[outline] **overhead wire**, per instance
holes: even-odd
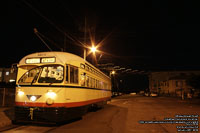
[[[56,25],[49,19],[45,16],[39,11],[31,5],[31,4],[24,0],[22,0],[23,2],[35,12],[43,18],[50,24],[55,27],[58,31],[62,33],[71,40],[75,42],[75,45],[77,45],[81,47],[84,47],[82,42],[77,39],[76,38],[69,35],[70,34],[65,32]],[[79,43],[76,43],[77,42]]]
[[[41,36],[42,37],[47,40],[59,49],[62,50],[62,48],[57,45],[57,44],[47,37],[41,33],[37,30],[37,34]],[[35,32],[35,27],[34,30]]]
[[[22,1],[29,7],[40,16],[45,19],[48,23],[55,27],[58,31],[62,33],[71,40],[75,42],[75,45],[77,45],[81,47],[88,48],[87,46],[76,38],[71,36],[70,34],[65,32],[55,24],[49,19],[45,16],[39,11],[29,3],[27,1],[23,0]],[[58,46],[54,43],[49,39],[39,32],[37,33],[39,34],[36,34],[48,48],[49,50],[50,48],[52,52],[52,50],[47,44],[41,37],[41,36],[46,39],[52,43],[58,48]],[[104,54],[117,58],[122,58],[122,56],[120,56],[114,55],[106,52],[100,51]],[[99,44],[101,45],[99,47],[103,45],[104,44],[103,42],[114,32],[110,32],[103,40],[101,40]],[[77,42],[79,43],[76,43]]]
[[[23,2],[35,12],[44,19],[50,24],[55,27],[58,31],[64,34],[64,36],[65,36],[74,42],[75,42],[75,45],[77,45],[81,47],[86,47],[85,44],[80,41],[75,37],[74,37],[68,33],[64,31],[54,23],[48,18],[45,16],[39,11],[35,8],[28,2],[24,0],[22,0]],[[61,49],[58,45],[45,36],[39,32],[36,33],[36,34],[40,39],[46,46],[51,52],[52,50],[49,46],[44,40],[43,38],[47,39],[49,41],[53,44],[58,48]],[[99,46],[102,46],[107,38],[114,32],[110,32],[105,38],[101,40],[99,44],[101,45]],[[114,57],[119,58],[124,58],[124,57],[111,54],[101,51],[104,54]],[[89,31],[90,35],[91,40],[95,41],[93,40],[96,38],[92,37],[91,32],[91,31],[90,32]],[[102,57],[102,53],[101,55],[99,59]],[[127,58],[126,56],[125,58]]]
[[[34,29],[34,32],[39,39],[45,44],[50,51],[52,51],[52,50],[48,45],[43,39],[42,36],[41,38],[37,31],[37,29]]]

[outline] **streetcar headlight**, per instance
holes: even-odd
[[[56,93],[51,90],[48,90],[47,95],[49,97],[53,99],[56,97]]]
[[[20,88],[17,92],[17,93],[19,96],[23,96],[24,94],[24,93]]]
[[[30,99],[32,102],[36,101],[37,97],[35,96],[31,96]]]

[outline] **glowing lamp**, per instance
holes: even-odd
[[[24,94],[24,92],[23,91],[19,89],[17,94],[20,96],[23,96]]]
[[[54,99],[56,97],[56,93],[51,90],[48,90],[47,95],[49,97]]]
[[[36,101],[37,97],[35,96],[31,96],[30,99],[32,102]]]
[[[114,75],[115,73],[115,71],[113,71],[110,73]]]
[[[92,53],[95,53],[97,51],[96,47],[92,46],[90,49]]]

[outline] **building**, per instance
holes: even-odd
[[[15,82],[17,73],[17,69],[15,68],[0,68],[0,83],[10,83]]]
[[[200,71],[164,71],[160,72],[151,72],[149,75],[149,88],[150,92],[156,92],[160,95],[177,96],[179,97],[183,95],[183,94],[187,96],[193,92],[195,88],[193,88],[186,83],[186,82],[188,78],[193,76],[194,75],[200,75]],[[198,95],[199,92],[198,93],[196,90],[195,95]]]

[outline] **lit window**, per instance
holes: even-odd
[[[2,77],[2,72],[0,72],[0,77]]]
[[[73,66],[70,66],[70,83],[78,83],[78,68]]]
[[[83,69],[85,69],[85,65],[84,64],[80,64],[80,67]]]
[[[86,76],[86,86],[89,87],[89,78],[90,77]]]
[[[61,83],[63,80],[63,68],[64,70],[63,66],[59,65],[50,65],[46,66],[47,65],[38,67],[32,69],[27,72],[20,78],[19,83],[31,83],[31,84],[36,82],[38,79],[38,83]]]
[[[85,86],[85,74],[81,74],[81,80],[80,83],[81,81],[81,86]]]
[[[7,77],[9,75],[9,71],[7,71],[6,73]]]
[[[38,80],[39,83],[61,83],[63,80],[63,66],[57,65],[51,65],[47,66],[44,66],[40,75],[40,78]]]
[[[92,79],[93,78],[89,77],[89,87],[92,87]]]

